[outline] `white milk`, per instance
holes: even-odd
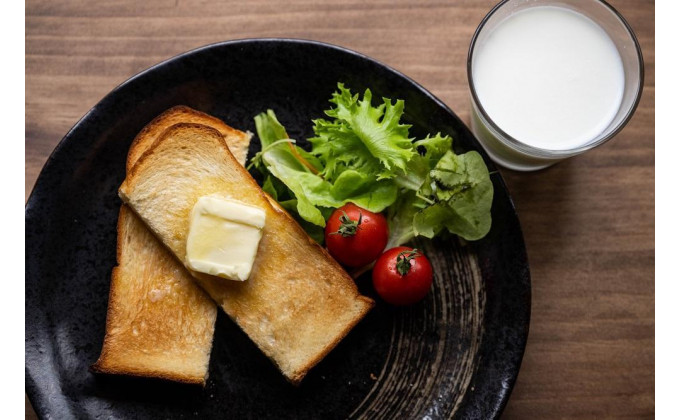
[[[517,140],[534,147],[553,150],[566,150],[584,145],[595,139],[610,123],[619,109],[624,89],[624,72],[621,58],[613,42],[603,29],[581,14],[564,8],[549,6],[540,6],[526,9],[511,15],[494,28],[485,41],[476,46],[472,66],[473,81],[479,102],[498,127]]]

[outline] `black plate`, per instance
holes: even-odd
[[[39,416],[57,418],[226,418],[414,418],[498,418],[509,397],[520,366],[528,332],[530,309],[530,278],[523,239],[516,213],[500,174],[494,173],[493,227],[487,238],[466,245],[453,238],[420,243],[431,257],[436,273],[433,290],[423,302],[407,309],[395,309],[381,302],[307,377],[299,388],[291,387],[243,333],[222,312],[218,317],[206,389],[149,380],[96,376],[87,369],[99,356],[104,333],[110,273],[115,261],[117,212],[120,204],[116,191],[124,176],[126,152],[134,135],[152,118],[173,105],[184,104],[216,116],[241,129],[254,131],[253,115],[272,107],[293,138],[303,139],[311,136],[311,119],[321,116],[339,80],[355,91],[371,88],[375,96],[405,99],[407,120],[416,136],[439,131],[453,136],[457,151],[475,149],[483,155],[491,171],[496,169],[464,124],[442,102],[407,77],[363,55],[331,45],[299,40],[266,39],[233,41],[209,46],[170,59],[128,80],[103,99],[63,138],[43,169],[26,206],[26,390]],[[358,281],[362,292],[374,297],[368,277]],[[250,155],[260,148],[255,140]]]

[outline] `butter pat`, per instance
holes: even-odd
[[[248,205],[238,201],[215,195],[210,195],[199,198],[192,211],[186,249],[186,262],[189,268],[196,271],[232,280],[244,281],[248,279],[254,262],[265,222],[265,213],[261,208]]]

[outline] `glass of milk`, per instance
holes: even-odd
[[[467,66],[472,106],[472,130],[495,162],[510,169],[525,171],[540,169],[603,144],[619,132],[632,116],[641,96],[644,73],[641,51],[633,31],[620,14],[603,0],[505,0],[488,13],[475,32],[470,45]]]

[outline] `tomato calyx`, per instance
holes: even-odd
[[[396,259],[396,266],[397,272],[402,276],[406,276],[411,269],[411,265],[410,261],[415,258],[419,256],[420,254],[418,249],[413,249],[411,250],[406,250],[399,253]]]
[[[339,234],[345,237],[350,237],[355,235],[359,229],[359,225],[361,224],[363,215],[359,212],[359,219],[355,221],[350,218],[344,210],[339,218],[341,224],[337,231],[330,234],[335,235]]]

